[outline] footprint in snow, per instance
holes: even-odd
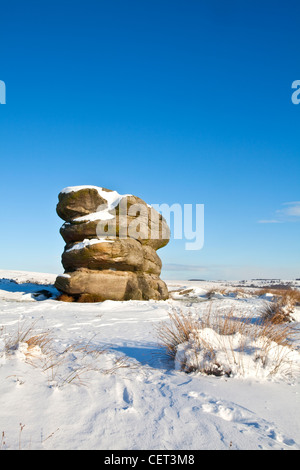
[[[247,418],[244,413],[243,413],[238,409],[233,407],[229,407],[211,402],[212,403],[206,403],[202,405],[202,409],[204,412],[213,414],[221,418],[226,421],[243,422],[247,419]]]
[[[282,435],[282,434],[275,431],[264,419],[258,420],[253,419],[254,413],[244,408],[235,406],[232,404],[226,405],[218,400],[215,400],[204,393],[198,393],[194,391],[189,391],[188,396],[192,398],[199,399],[203,398],[207,401],[201,405],[202,411],[216,416],[224,420],[238,423],[248,427],[248,428],[253,427],[261,431],[264,436],[272,440],[290,447],[300,449],[296,442],[292,439]]]
[[[119,388],[120,394],[122,398],[122,404],[120,408],[120,411],[123,412],[134,412],[136,411],[133,405],[133,396],[126,386],[121,390],[121,387]]]
[[[219,400],[217,400],[204,393],[199,393],[195,391],[191,391],[188,393],[188,397],[196,399],[204,399],[204,403],[201,405],[201,409],[206,413],[213,414],[221,418],[226,421],[244,422],[252,418],[253,418],[253,413],[246,409],[239,407],[234,406],[234,404],[226,405]]]

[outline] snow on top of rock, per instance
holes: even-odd
[[[105,238],[100,238],[96,239],[86,239],[81,242],[75,244],[70,248],[65,252],[69,252],[73,250],[77,250],[85,248],[85,247],[106,242],[110,243],[114,242],[114,240]]]
[[[114,218],[114,215],[110,214],[109,211],[110,209],[106,208],[106,209],[99,211],[86,215],[75,218],[74,221],[79,222],[97,221],[104,220],[109,220]]]
[[[79,191],[83,189],[91,189],[102,190],[102,188],[96,186],[90,185],[82,185],[78,186],[71,186],[67,187],[62,190],[61,189],[61,193],[67,194],[71,192],[75,192]]]
[[[98,192],[101,197],[107,201],[107,207],[103,207],[99,206],[99,210],[93,213],[76,218],[75,221],[86,221],[107,220],[112,219],[114,216],[108,212],[112,210],[121,202],[122,198],[132,196],[131,194],[125,194],[121,195],[116,191],[108,191],[100,187],[95,186],[91,185],[83,185],[81,186],[72,186],[64,188],[61,193],[67,194],[71,192],[75,192],[79,191],[83,189],[94,189]]]
[[[72,186],[64,188],[61,192],[61,193],[66,194],[73,192],[77,192],[84,189],[93,189],[97,190],[99,194],[103,199],[107,200],[109,205],[117,205],[122,198],[124,197],[133,196],[130,194],[120,194],[116,191],[109,191],[101,187],[96,186],[92,185],[83,185],[79,186]]]

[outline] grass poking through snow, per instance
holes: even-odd
[[[175,363],[175,368],[187,372],[198,372],[209,375],[235,377],[258,377],[263,378],[291,376],[299,371],[300,355],[293,347],[293,341],[295,332],[288,324],[278,325],[264,319],[257,320],[253,317],[238,318],[233,311],[224,315],[212,315],[210,310],[204,315],[199,317],[194,314],[175,310],[169,314],[169,321],[161,324],[157,331],[159,341],[165,352]]]
[[[46,374],[49,385],[59,387],[73,383],[79,385],[87,385],[89,373],[94,372],[99,372],[103,374],[114,374],[120,369],[131,367],[130,363],[126,357],[117,358],[110,352],[109,348],[100,346],[95,340],[95,335],[87,342],[82,341],[71,344],[62,350],[58,350],[52,331],[41,331],[37,326],[36,322],[34,322],[28,326],[24,323],[18,326],[17,330],[8,334],[2,329],[0,332],[0,357],[4,355],[6,360],[15,359],[23,361],[39,369]]]

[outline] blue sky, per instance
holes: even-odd
[[[1,221],[0,268],[61,273],[60,258],[64,243],[59,234],[60,221],[55,211],[59,191],[66,186],[90,184],[138,195],[149,203],[205,204],[205,244],[201,251],[185,251],[185,240],[172,240],[167,247],[158,252],[164,264],[163,275],[164,279],[235,279],[265,277],[300,278],[300,203],[300,106],[292,103],[292,83],[300,78],[300,35],[299,20],[300,6],[298,1],[203,1],[139,0],[31,1],[1,2],[0,53],[0,79],[6,83],[6,105],[0,105]]]

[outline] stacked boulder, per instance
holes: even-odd
[[[170,230],[164,218],[153,208],[136,196],[130,195],[121,195],[114,191],[94,186],[66,187],[59,195],[59,201],[57,205],[57,213],[65,222],[61,228],[60,232],[66,244],[62,257],[62,264],[66,272],[56,278],[55,287],[60,291],[75,299],[98,300],[164,300],[168,298],[168,291],[166,285],[160,278],[162,263],[156,251],[167,244],[170,238]]]

